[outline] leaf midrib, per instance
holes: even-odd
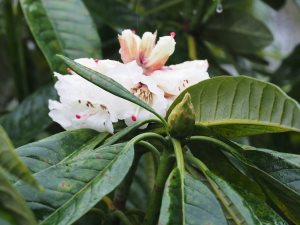
[[[286,126],[282,124],[278,123],[274,123],[266,122],[258,120],[252,120],[244,119],[246,120],[230,119],[226,119],[221,120],[214,120],[208,121],[210,120],[204,121],[197,121],[195,125],[214,126],[229,125],[227,124],[234,125],[249,125],[264,126],[275,127],[280,129],[281,130],[291,130],[295,131],[300,132],[300,128],[296,128],[291,126]],[[284,129],[281,129],[282,128]]]

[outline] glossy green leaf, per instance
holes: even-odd
[[[134,95],[124,87],[120,84],[109,77],[106,76],[88,68],[64,56],[59,56],[59,58],[63,60],[72,70],[81,76],[86,79],[105,90],[117,96],[127,100],[134,103],[151,112],[155,115],[162,120],[164,119],[152,108],[146,103],[145,102]]]
[[[57,98],[56,92],[52,85],[48,85],[36,91],[35,93],[28,97],[13,111],[0,117],[0,123],[7,132],[9,136],[13,142],[15,146],[19,146],[27,143],[33,139],[45,129],[53,122],[48,115],[49,112],[48,107],[48,100]]]
[[[217,149],[202,144],[200,149],[199,145],[193,145],[191,148],[194,154],[204,162],[207,167],[202,170],[206,176],[215,194],[218,198],[224,209],[227,213],[230,220],[236,224],[267,225],[271,224],[276,225],[287,225],[288,223],[277,214],[266,202],[266,198],[259,186],[259,185],[240,172],[234,167],[230,163],[224,154],[223,154]]]
[[[65,67],[56,56],[56,54],[63,54],[73,58],[92,57],[101,57],[100,40],[94,23],[87,9],[81,0],[21,0],[21,5],[28,24],[34,37],[46,58],[52,70],[59,71],[65,71]]]
[[[175,168],[171,173],[169,177],[165,186],[159,221],[159,225],[181,225],[185,224],[190,225],[205,225],[209,224],[220,225],[227,225],[227,223],[221,207],[213,193],[200,181],[194,178],[186,172],[184,175],[184,196],[182,196],[181,183],[180,177],[181,177],[179,169]]]
[[[91,149],[106,138],[107,134],[105,133],[97,135],[98,134],[96,131],[85,129],[80,130],[68,131],[62,132],[57,134],[41,140],[36,142],[31,143],[20,147],[16,149],[17,153],[33,173],[36,173],[48,168],[59,163],[67,157],[82,151],[86,149]]]
[[[1,167],[11,174],[15,176],[29,184],[35,187],[39,187],[36,181],[31,174],[31,172],[21,160],[16,153],[12,143],[11,142],[3,128],[0,125],[0,167]]]
[[[22,198],[22,196],[17,192],[13,186],[8,180],[4,172],[0,166],[0,223],[3,224],[1,220],[5,221],[7,225],[35,225],[37,224],[35,220],[34,216]]]
[[[244,154],[247,160],[249,160],[255,166],[249,165],[248,166],[254,175],[254,177],[277,207],[291,220],[296,224],[300,224],[300,216],[299,212],[300,204],[300,156],[294,154],[282,153],[265,149],[257,149],[253,147],[247,147],[246,145],[245,149]]]
[[[281,90],[277,86],[255,79],[249,77],[241,76],[234,77],[220,76],[203,81],[187,89],[177,97],[171,106],[168,113],[172,110],[177,103],[180,102],[186,92],[190,93],[196,114],[196,126],[207,126],[217,133],[229,137],[235,137],[267,133],[291,131],[300,132],[300,108],[298,103],[289,97]]]
[[[235,52],[252,53],[265,47],[269,45],[273,40],[272,34],[266,26],[260,21],[251,15],[245,12],[238,10],[226,9],[221,13],[217,14],[207,23],[203,32],[203,38],[208,41],[228,49]]]
[[[45,187],[45,192],[37,194],[32,192],[31,188],[25,185],[17,183],[17,187],[23,195],[30,206],[35,212],[39,220],[41,220],[40,224],[59,225],[66,225],[71,224],[82,216],[106,195],[110,193],[124,178],[132,163],[134,154],[133,145],[118,144],[110,146],[102,147],[92,150],[95,145],[94,139],[82,146],[80,150],[72,149],[76,151],[58,162],[49,162],[51,166],[40,166],[41,170],[36,171],[34,175],[39,182]],[[38,152],[39,156],[44,154],[42,149]],[[42,159],[41,164],[46,164]],[[57,151],[57,147],[53,150]]]

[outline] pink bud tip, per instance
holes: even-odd
[[[82,117],[78,114],[77,114],[74,116],[78,119],[80,119]]]
[[[175,32],[171,32],[170,35],[171,36],[174,38],[176,35],[176,33]]]
[[[132,29],[131,28],[132,33],[134,33],[135,35],[136,31],[137,30]]]
[[[71,68],[67,68],[67,72],[69,73],[73,73],[72,72]]]
[[[138,118],[134,115],[131,116],[132,121],[134,121],[134,123],[137,119]]]
[[[99,61],[99,59],[94,59],[95,63],[98,63]]]

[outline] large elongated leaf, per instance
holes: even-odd
[[[48,115],[48,99],[56,99],[57,94],[55,90],[52,85],[48,85],[38,90],[33,94],[27,98],[12,112],[0,117],[0,123],[7,132],[9,136],[13,142],[15,146],[19,146],[27,143],[35,137],[50,125],[52,121]]]
[[[181,185],[181,177],[179,169],[175,168],[170,175],[167,181],[164,192],[163,200],[160,213],[159,224],[164,225],[181,225],[185,224],[190,225],[205,225],[209,224],[220,225],[227,225],[225,217],[219,204],[216,198],[206,186],[200,181],[185,173],[184,178],[184,196],[182,196]]]
[[[272,34],[266,26],[251,15],[239,10],[227,10],[229,9],[223,11],[223,13],[217,14],[208,22],[203,33],[203,37],[208,41],[229,49],[232,51],[246,53],[252,53],[265,47],[270,44],[273,40]]]
[[[243,147],[248,150],[244,152],[245,157],[253,164],[255,165],[255,167],[250,165],[249,166],[254,175],[254,177],[261,185],[263,189],[278,208],[282,210],[284,214],[296,224],[300,224],[300,216],[299,212],[300,206],[300,156],[292,154],[285,153],[281,153],[274,151],[263,149],[256,149],[252,147]]]
[[[30,170],[26,167],[26,166],[20,159],[16,153],[14,148],[12,144],[7,135],[1,126],[0,127],[0,167],[4,168],[7,171],[11,174],[36,187],[38,187],[38,185],[36,181],[31,174]]]
[[[68,58],[63,56],[59,56],[66,64],[70,66],[73,71],[77,73],[86,79],[105,90],[117,96],[127,100],[136,104],[151,112],[155,115],[162,120],[164,119],[152,108],[146,103],[134,95],[130,92],[124,87],[120,84],[109,77],[106,76],[88,68]]]
[[[265,133],[269,133],[291,131],[295,131],[300,132],[300,108],[298,103],[289,97],[281,90],[277,86],[248,77],[242,76],[234,77],[220,76],[203,81],[185,90],[174,102],[170,108],[168,113],[180,102],[186,92],[190,93],[196,114],[196,125],[204,125],[209,127],[217,133],[224,136],[233,137],[252,135]]]
[[[34,217],[32,213],[24,201],[21,196],[10,183],[6,177],[4,171],[3,171],[0,166],[0,223],[3,224],[2,221],[6,221],[5,225],[6,224],[11,225],[35,225],[37,224]]]
[[[106,195],[112,191],[122,180],[125,176],[131,165],[133,158],[133,145],[128,145],[120,144],[111,146],[101,147],[92,151],[93,147],[96,144],[92,141],[86,145],[78,153],[78,150],[59,162],[53,163],[47,167],[39,167],[43,169],[35,172],[34,177],[45,187],[45,192],[38,194],[32,192],[31,188],[25,185],[17,183],[16,186],[21,192],[32,209],[33,209],[43,225],[57,225],[55,224],[66,225],[71,224],[83,215]],[[38,154],[43,155],[42,150]]]
[[[52,70],[61,71],[65,68],[59,59],[54,56],[59,53],[73,58],[92,57],[101,57],[100,40],[94,23],[91,18],[90,14],[81,0],[21,0],[21,4],[25,17],[34,37],[46,58]]]

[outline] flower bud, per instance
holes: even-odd
[[[195,124],[195,113],[193,105],[191,101],[191,97],[189,93],[186,93],[181,102],[176,105],[170,114],[168,118],[168,122],[170,129],[171,134],[175,136],[176,137],[184,137],[190,135],[191,135],[192,132]]]
[[[118,39],[120,44],[120,48],[119,53],[121,54],[121,58],[124,63],[128,63],[137,59],[140,42],[141,41],[140,39],[133,31],[129,30],[124,30],[121,35],[118,35]]]

